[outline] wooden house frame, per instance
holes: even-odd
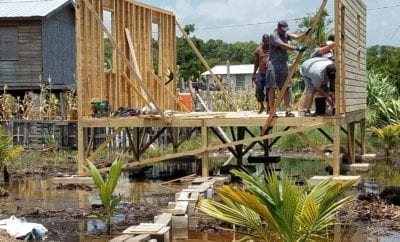
[[[176,25],[206,68],[212,73],[209,66],[176,20],[174,13],[130,0],[76,0],[77,64],[77,84],[79,108],[78,131],[78,159],[80,172],[86,160],[93,160],[121,131],[129,136],[130,151],[133,155],[133,161],[124,166],[131,167],[191,155],[202,155],[202,176],[208,176],[208,152],[226,148],[240,161],[246,153],[256,144],[262,145],[266,151],[282,136],[290,134],[299,134],[319,156],[332,166],[334,175],[340,175],[342,133],[346,133],[349,162],[355,163],[356,143],[361,153],[365,152],[366,68],[366,5],[360,0],[334,0],[335,24],[336,77],[335,102],[336,112],[335,116],[303,117],[269,117],[249,112],[236,112],[237,108],[232,98],[227,96],[228,101],[232,107],[232,112],[216,113],[217,112],[199,113],[181,112],[186,110],[176,95],[176,79],[172,80],[172,84],[164,85],[164,74],[168,69],[176,74]],[[113,108],[150,106],[158,110],[158,115],[143,115],[132,117],[92,117],[90,99],[97,98],[109,101]],[[142,136],[146,129],[158,127],[162,130],[170,130],[174,152],[160,157],[142,159],[141,154],[149,147],[149,143],[144,143]],[[202,145],[194,150],[177,152],[179,144],[176,139],[177,129],[184,127],[201,129]],[[327,156],[304,132],[319,129],[333,144],[333,156]],[[103,71],[104,56],[104,32],[110,39],[114,47],[113,68],[109,74]],[[91,151],[91,142],[94,128],[108,128],[113,131],[96,150]],[[152,35],[154,25],[158,26],[158,69],[154,70]],[[108,32],[102,21],[104,10],[112,12],[112,33]],[[208,134],[211,130],[221,139],[221,144],[209,146]],[[233,141],[228,140],[218,132],[219,127],[225,127],[232,131]],[[302,54],[300,53],[291,68],[286,86],[298,65]],[[313,29],[328,1],[322,0],[322,5],[316,16]],[[253,134],[247,127],[263,127],[261,134]],[[354,130],[357,123],[360,128],[360,137],[356,139]],[[213,76],[215,82],[220,85],[221,91],[226,92],[217,77]],[[329,135],[326,129],[333,129],[333,135]],[[281,95],[276,105],[283,99]]]

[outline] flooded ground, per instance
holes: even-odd
[[[49,231],[47,235],[49,241],[108,241],[109,237],[103,235],[104,227],[100,221],[94,218],[87,217],[94,207],[98,206],[100,202],[95,189],[91,191],[84,186],[67,188],[57,189],[58,184],[52,183],[50,179],[43,180],[37,179],[15,179],[9,184],[2,184],[2,188],[8,190],[9,196],[1,199],[1,218],[7,218],[11,215],[23,216],[30,222],[42,223]],[[118,234],[127,227],[142,222],[152,222],[154,215],[158,214],[167,206],[168,202],[174,200],[175,193],[181,187],[168,188],[155,181],[133,182],[127,174],[119,181],[116,192],[125,195],[121,206],[117,210],[114,219],[117,225],[114,229],[114,233]],[[393,228],[384,223],[372,223],[368,221],[342,221],[346,225],[336,226],[329,240],[352,241],[400,241],[400,233]],[[361,173],[365,186],[358,186],[354,193],[361,193],[367,191],[379,192],[385,186],[400,186],[400,167],[399,162],[381,161],[371,161],[371,166],[368,172]],[[281,169],[282,173],[299,179],[308,178],[314,175],[324,175],[328,174],[325,163],[319,160],[283,159],[277,166]],[[231,232],[224,231],[212,222],[209,226],[205,225],[200,226],[196,231],[172,231],[172,236],[176,237],[183,233],[183,237],[187,236],[189,241],[232,241],[237,235]],[[196,165],[190,164],[188,173],[192,172]]]

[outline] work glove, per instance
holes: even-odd
[[[308,48],[304,46],[298,46],[297,48],[296,46],[296,51],[303,52]]]

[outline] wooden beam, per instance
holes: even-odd
[[[337,176],[340,175],[340,167],[341,159],[340,152],[341,138],[340,133],[341,135],[341,130],[340,125],[338,121],[336,121],[333,127],[333,139],[334,141],[333,146],[334,144],[333,151],[333,162],[332,166],[333,170],[333,175]]]
[[[202,177],[208,177],[209,175],[208,167],[209,163],[208,150],[207,152],[208,142],[208,129],[207,127],[203,125],[201,128],[202,146],[203,144],[204,152],[202,152],[201,167],[201,171]]]
[[[141,89],[143,96],[147,101],[148,104],[149,102],[149,107],[152,108],[157,108],[157,109],[160,113],[162,119],[167,123],[163,110],[161,110],[159,106],[155,100],[150,94],[146,87],[145,86],[142,78],[137,60],[135,51],[131,37],[130,31],[126,28],[125,30],[125,34],[128,42],[129,49],[131,56],[132,62],[134,69],[134,73],[138,79]],[[132,87],[136,84],[129,79],[130,81]]]
[[[254,142],[260,141],[266,139],[274,138],[286,135],[312,130],[329,126],[333,126],[331,122],[324,123],[319,123],[312,125],[308,126],[300,127],[296,129],[291,129],[287,131],[272,133],[271,134],[254,137],[249,138],[225,144],[213,145],[206,148],[202,147],[198,149],[172,154],[167,154],[160,157],[155,157],[140,161],[136,162],[129,163],[124,165],[124,168],[128,168],[157,162],[165,160],[177,158],[190,155],[197,155],[202,153],[206,151],[212,151],[226,148],[232,146],[243,144],[248,145]],[[106,171],[110,168],[104,168],[99,171]]]
[[[181,108],[187,112],[191,112],[183,103],[172,91],[167,88],[164,88],[162,89],[167,91],[165,92],[171,96],[169,97],[172,97]],[[164,85],[158,76],[156,75],[152,72],[152,75],[154,79],[156,79],[160,86],[164,87]]]
[[[274,114],[275,113],[277,108],[280,104],[284,96],[284,95],[288,88],[288,86],[302,58],[303,54],[301,51],[297,56],[294,62],[289,71],[289,73],[282,88],[281,89],[280,94],[278,98],[274,103],[272,110],[270,110],[270,113]],[[327,0],[323,0],[319,10],[316,15],[312,24],[310,32],[306,35],[304,40],[304,44],[307,44],[311,39],[311,37],[324,11],[325,7],[327,3]],[[267,121],[266,122],[262,129],[261,135],[262,134],[264,134],[266,130],[271,124],[273,117],[274,119],[273,115],[268,115]]]
[[[348,134],[348,156],[350,164],[354,164],[355,162],[355,133],[354,135],[355,128],[355,124],[354,122],[347,124]]]
[[[238,109],[233,99],[228,93],[221,82],[212,71],[210,67],[207,62],[196,47],[188,35],[177,21],[176,20],[176,24],[182,33],[184,37],[188,42],[191,47],[199,59],[206,68],[210,73],[215,83],[219,86],[220,90],[224,93],[233,109],[236,110]]]
[[[327,162],[328,164],[332,166],[333,165],[332,160],[331,158],[327,157],[323,151],[319,149],[319,147],[312,141],[302,132],[299,132],[298,134],[314,151],[314,152]]]
[[[365,118],[360,120],[360,134],[361,138],[360,136],[361,148],[361,155],[364,155],[366,150],[365,142],[366,134],[366,120]]]
[[[107,137],[105,141],[99,145],[99,146],[90,156],[85,159],[91,161],[105,148],[106,148],[109,143],[115,138],[117,134],[123,130],[123,128],[122,127],[118,127],[112,134]]]

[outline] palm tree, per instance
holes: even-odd
[[[379,138],[383,143],[383,144],[385,151],[385,157],[388,158],[390,154],[390,150],[397,144],[398,144],[400,136],[400,123],[396,123],[394,124],[390,124],[382,128],[373,127],[371,128],[371,132]]]
[[[108,235],[111,235],[112,223],[112,217],[114,213],[116,207],[122,199],[124,195],[113,195],[115,189],[117,185],[118,180],[121,174],[122,166],[125,159],[121,156],[117,156],[113,162],[110,168],[107,180],[104,180],[99,170],[95,166],[92,162],[88,161],[88,166],[85,168],[87,172],[92,178],[95,184],[99,190],[99,196],[105,209],[103,213],[95,211],[93,213],[97,218],[101,220],[105,223]]]
[[[7,132],[4,127],[0,127],[0,165],[3,169],[3,176],[4,182],[8,182],[10,181],[10,177],[9,173],[7,169],[7,163],[15,157],[21,152],[23,151],[23,148],[19,146],[13,146],[12,141],[12,137],[7,134]]]
[[[306,241],[321,237],[322,232],[329,226],[334,225],[334,216],[340,207],[354,198],[343,195],[355,184],[355,180],[343,183],[335,182],[331,179],[324,180],[309,191],[305,189],[297,187],[294,182],[288,179],[279,180],[274,172],[265,173],[261,178],[244,171],[233,170],[232,173],[241,178],[245,189],[234,187],[231,185],[224,185],[216,191],[217,195],[221,198],[221,202],[208,199],[200,200],[197,206],[201,211],[214,218],[249,229],[252,231],[246,235],[267,241]]]

